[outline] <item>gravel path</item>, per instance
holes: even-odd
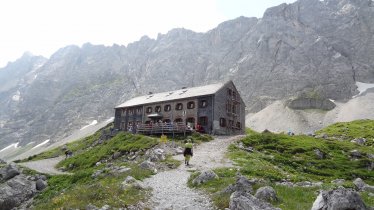
[[[219,167],[228,167],[232,166],[232,162],[225,157],[225,154],[229,145],[236,140],[244,136],[236,136],[232,137],[216,137],[213,141],[201,144],[196,148],[194,148],[194,155],[190,162],[191,162],[191,166],[187,167],[183,164],[179,167],[177,169],[161,172],[143,181],[146,186],[153,188],[153,193],[148,205],[153,209],[157,210],[162,209],[205,210],[214,209],[214,208],[208,196],[196,190],[187,187],[187,181],[190,175],[189,171],[197,169],[200,170],[211,169]],[[174,156],[175,159],[184,161],[183,155]]]
[[[64,156],[60,156],[60,157],[53,158],[41,160],[19,163],[19,165],[21,165],[42,173],[54,175],[65,174],[70,174],[68,173],[59,171],[54,167],[56,166],[58,162],[62,161],[65,157]]]

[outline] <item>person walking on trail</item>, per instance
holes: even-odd
[[[185,145],[184,153],[183,154],[185,158],[185,165],[187,165],[188,167],[189,163],[189,162],[191,158],[193,155],[193,148],[192,150],[193,146],[192,141],[189,139],[188,139],[186,144]]]

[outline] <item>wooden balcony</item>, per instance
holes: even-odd
[[[136,133],[147,134],[145,135],[160,134],[171,134],[184,133],[188,133],[192,132],[192,129],[186,126],[183,122],[178,122],[180,123],[162,123],[146,124],[142,124],[138,125],[136,129]]]

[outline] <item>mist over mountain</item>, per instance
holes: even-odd
[[[94,120],[103,121],[114,115],[114,107],[132,97],[152,92],[158,92],[212,83],[232,79],[236,85],[246,103],[248,111],[255,112],[264,108],[272,101],[313,94],[321,98],[343,101],[351,98],[358,93],[356,82],[374,83],[374,4],[368,0],[300,0],[292,4],[284,4],[267,9],[262,19],[242,17],[222,23],[206,33],[198,33],[185,29],[173,29],[166,34],[159,34],[156,40],[144,36],[138,41],[125,46],[114,45],[110,47],[86,44],[81,47],[67,46],[57,51],[48,59],[27,54],[0,70],[0,149],[12,143],[19,142],[24,145],[32,141],[41,142],[47,139],[55,141],[88,124]]]

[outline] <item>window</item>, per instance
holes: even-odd
[[[229,127],[233,128],[233,121],[231,120],[229,120],[228,125]]]
[[[179,123],[183,122],[183,119],[182,118],[178,118],[174,120],[174,122]]]
[[[226,119],[224,118],[220,118],[220,126],[222,127],[226,127]]]
[[[227,91],[229,96],[233,95],[232,94],[232,90],[231,89],[227,89],[229,90]]]
[[[239,122],[236,123],[236,128],[239,129],[241,129],[241,123]]]
[[[146,112],[147,113],[152,113],[152,107],[147,107]]]
[[[205,100],[201,100],[200,103],[200,107],[203,108],[207,107],[207,101]]]
[[[183,104],[182,103],[178,103],[175,108],[177,110],[182,110],[183,108]]]
[[[234,103],[232,106],[232,113],[236,113],[236,105]]]
[[[208,119],[205,115],[204,117],[199,117],[199,124],[203,126],[206,126],[208,123]]]
[[[161,112],[161,106],[156,106],[155,109],[156,114],[157,113]]]
[[[141,109],[140,107],[136,109],[137,114],[138,113],[141,113],[142,111],[142,107]]]
[[[171,105],[167,104],[169,105],[165,105],[164,108],[165,113],[166,112],[169,112],[171,109]]]
[[[133,109],[128,109],[128,114],[131,115],[133,114]]]
[[[194,109],[195,105],[196,104],[192,101],[191,101],[187,103],[187,108],[190,109]]]
[[[237,92],[233,91],[233,99],[236,99],[236,93]]]

